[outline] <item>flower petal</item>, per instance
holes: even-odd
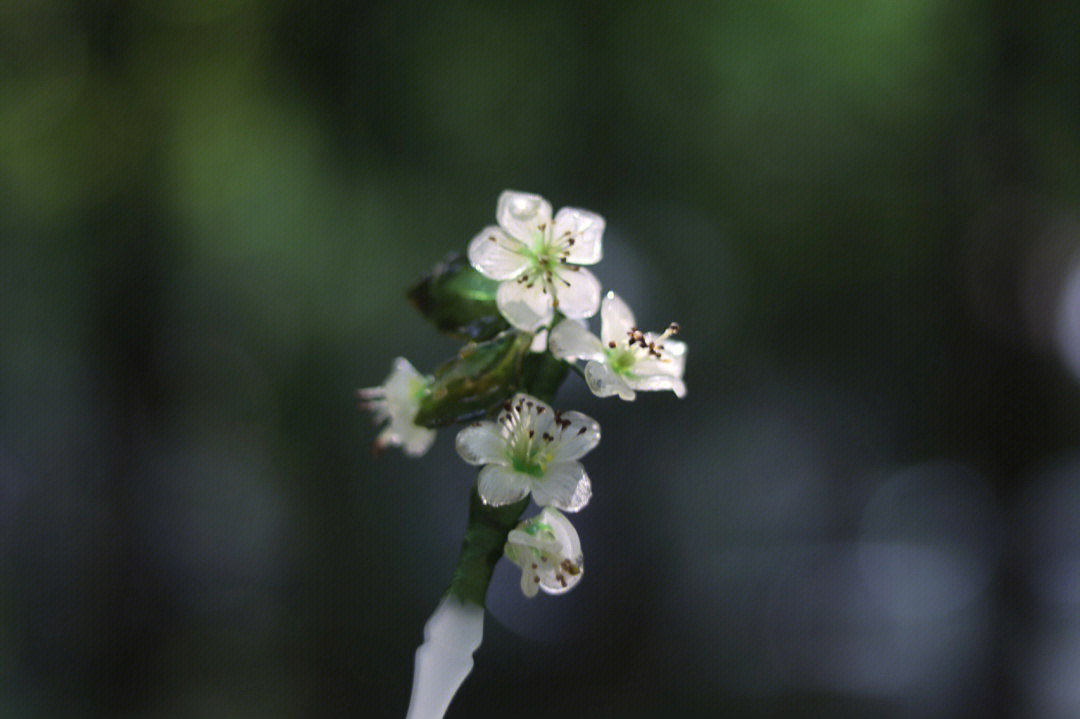
[[[550,334],[549,345],[552,354],[557,358],[571,361],[580,359],[591,360],[602,360],[605,355],[601,341],[581,324],[573,320],[562,320]]]
[[[489,226],[473,238],[468,247],[468,258],[473,267],[482,274],[492,279],[499,280],[513,279],[522,273],[529,265],[529,258],[517,250],[522,245],[519,241],[511,238],[498,227]]]
[[[468,463],[474,465],[495,464],[508,465],[506,443],[494,422],[484,420],[461,430],[456,437],[456,448],[461,457]]]
[[[574,460],[567,462],[558,462],[548,465],[542,478],[532,481],[532,495],[537,504],[553,506],[568,512],[575,512],[587,505],[592,493],[590,481],[582,465]]]
[[[498,199],[496,217],[499,224],[510,236],[524,242],[531,247],[540,224],[550,223],[552,210],[551,205],[542,197],[538,195],[507,190],[503,192]]]
[[[536,398],[524,393],[519,392],[506,402],[499,413],[496,425],[497,429],[510,442],[514,436],[520,437],[521,433],[532,431],[536,434],[553,434],[554,413],[550,406]]]
[[[602,362],[590,361],[585,368],[585,378],[590,389],[597,397],[605,397],[618,395],[625,400],[634,400],[636,396],[634,391],[621,376],[615,373],[612,369]]]
[[[558,444],[554,449],[553,456],[553,462],[564,462],[579,459],[597,446],[601,437],[600,427],[597,421],[577,411],[561,412],[562,427],[558,438]]]
[[[549,323],[554,315],[552,295],[544,290],[541,282],[523,283],[512,281],[503,281],[497,290],[496,299],[498,309],[511,325],[522,331],[531,332]]]
[[[609,291],[604,298],[601,309],[601,339],[605,347],[613,341],[625,346],[628,333],[636,324],[633,313],[625,302],[613,292]]]
[[[526,566],[522,568],[521,587],[523,594],[528,598],[532,598],[536,596],[538,592],[539,584],[537,580],[537,573]]]
[[[477,485],[478,493],[485,504],[492,506],[501,506],[515,502],[526,496],[529,491],[529,477],[518,473],[506,467],[499,465],[492,464],[486,466],[480,471]]]
[[[556,279],[556,293],[559,304],[558,309],[566,316],[573,319],[586,318],[595,315],[600,306],[601,285],[595,276],[588,270],[575,265],[562,267],[558,271],[558,275],[565,284],[561,284]]]
[[[602,235],[606,224],[602,217],[589,211],[569,207],[560,209],[554,220],[552,239],[557,244],[567,233],[574,241],[567,251],[567,262],[580,265],[589,265],[597,263],[602,257]]]
[[[574,570],[572,573],[565,570],[562,566],[551,569],[540,575],[540,587],[546,594],[557,595],[562,594],[573,588],[580,580],[582,576],[582,566],[576,557],[567,557]]]
[[[662,375],[680,377],[684,374],[686,351],[686,345],[680,341],[668,339],[658,341],[662,346],[663,358],[647,357],[638,360],[633,367],[633,372],[640,376]],[[651,333],[646,333],[645,337],[647,342],[657,341],[658,335]]]
[[[548,347],[548,330],[542,330],[533,336],[529,350],[534,353],[543,353],[547,351]]]
[[[402,441],[403,451],[410,456],[418,457],[426,453],[434,441],[436,434],[435,430],[430,429],[416,425],[411,425],[411,427],[402,433],[403,443]]]
[[[512,549],[517,560],[524,562],[531,561],[531,548],[541,553],[552,555],[560,553],[563,547],[557,536],[555,540],[546,539],[542,533],[534,535],[520,529],[527,524],[522,522],[517,529],[511,530],[507,537],[507,546]],[[538,516],[528,522],[546,522]],[[548,523],[552,528],[554,532],[554,526]]]
[[[412,366],[408,360],[402,357],[398,357],[394,361],[391,373],[384,382],[385,396],[388,402],[394,404],[408,403],[415,393],[416,382],[421,382],[425,380],[424,376]]]
[[[646,391],[671,390],[675,393],[677,397],[682,398],[686,396],[686,388],[682,379],[677,377],[662,375],[650,375],[652,376],[643,377],[636,379],[629,379],[627,384],[635,390]]]

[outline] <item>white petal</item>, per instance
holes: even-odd
[[[424,376],[411,365],[408,360],[402,357],[398,357],[394,361],[392,371],[384,383],[386,400],[391,404],[398,404],[407,403],[413,399],[417,382],[421,382],[425,380]]]
[[[557,325],[551,333],[549,343],[550,350],[555,357],[570,361],[582,359],[589,360],[602,360],[605,355],[601,341],[581,324],[573,320],[564,320]]]
[[[509,235],[532,247],[539,225],[551,222],[552,206],[542,197],[538,195],[505,190],[498,199],[496,217],[499,224]]]
[[[554,526],[542,519],[538,516],[519,524],[519,528],[512,530],[507,537],[508,546],[514,550],[515,557],[523,562],[531,562],[531,549],[535,549],[542,553],[551,555],[561,553],[563,545],[557,540],[548,540],[539,535],[532,535],[522,529],[526,524],[536,521],[542,521],[552,526],[554,532]]]
[[[521,588],[524,595],[528,598],[532,598],[536,596],[538,592],[539,584],[536,580],[537,572],[531,568],[527,563],[522,569]]]
[[[547,351],[548,347],[548,330],[541,330],[540,332],[535,334],[530,344],[530,352],[537,353],[543,353]]]
[[[614,341],[625,347],[628,332],[636,325],[633,313],[623,300],[613,292],[609,291],[604,298],[601,309],[601,340],[605,346]]]
[[[484,467],[479,473],[478,482],[478,493],[485,504],[492,506],[501,506],[515,502],[526,496],[529,491],[529,477],[502,466],[493,464]]]
[[[621,376],[617,374],[605,364],[597,361],[590,361],[585,368],[585,378],[590,389],[597,397],[605,397],[618,395],[625,400],[634,400],[636,396],[634,391]]]
[[[466,462],[473,465],[494,464],[508,465],[506,442],[493,421],[483,421],[462,429],[457,435],[456,444],[457,451]]]
[[[532,332],[550,322],[554,315],[551,293],[543,291],[541,282],[535,282],[531,288],[527,284],[514,281],[506,281],[499,285],[496,295],[498,309],[511,325],[523,331]]]
[[[546,467],[543,477],[532,481],[532,492],[534,500],[540,505],[550,505],[569,512],[575,512],[587,505],[592,493],[590,481],[582,465],[575,461],[552,463]]]
[[[548,572],[541,576],[540,588],[547,594],[556,595],[562,594],[570,590],[581,580],[583,572],[579,563],[577,572],[574,574],[567,573],[561,570]],[[561,574],[565,585],[557,580],[557,576]]]
[[[411,425],[411,427],[407,432],[403,433],[403,450],[407,455],[417,457],[426,453],[434,441],[437,431],[416,425]]]
[[[566,316],[570,318],[586,318],[595,315],[600,306],[601,285],[595,276],[588,270],[577,266],[572,266],[573,270],[569,267],[558,268],[558,275],[566,284],[561,284],[557,278],[555,282],[557,296],[559,304],[558,309]]]
[[[633,389],[641,391],[654,391],[671,389],[677,397],[682,398],[686,396],[686,388],[683,380],[677,377],[662,375],[653,375],[636,379],[629,379],[628,383]]]
[[[551,526],[556,539],[562,547],[563,556],[573,559],[581,555],[582,551],[578,534],[569,519],[558,510],[552,507],[544,507],[540,514],[541,521]]]
[[[601,436],[600,426],[594,419],[576,411],[562,412],[560,416],[563,421],[563,426],[557,435],[558,443],[553,452],[555,462],[562,462],[579,459],[597,446]]]
[[[516,250],[516,246],[520,246],[520,242],[509,237],[499,227],[489,226],[472,239],[468,247],[468,259],[475,269],[489,278],[497,280],[506,280],[514,278],[521,274],[529,265],[529,258]]]
[[[568,248],[567,258],[570,263],[581,265],[593,265],[602,258],[602,235],[606,224],[602,217],[589,211],[573,208],[562,208],[555,217],[552,237],[554,242],[559,243],[566,232],[574,239],[574,243]]]
[[[679,341],[670,339],[665,339],[658,342],[663,346],[663,358],[646,357],[637,361],[633,368],[633,373],[640,376],[659,375],[664,375],[676,377],[682,377],[685,366],[686,348],[685,344]],[[650,333],[646,333],[646,341],[657,341],[657,335]]]
[[[519,435],[532,429],[536,434],[553,434],[554,413],[550,406],[536,398],[524,393],[518,392],[503,407],[500,411],[497,422],[498,431]]]

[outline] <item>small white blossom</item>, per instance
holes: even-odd
[[[584,318],[593,316],[599,308],[601,288],[595,276],[581,266],[596,264],[602,257],[601,241],[605,223],[601,216],[581,209],[562,208],[552,220],[552,205],[538,195],[506,191],[499,197],[496,214],[498,226],[488,226],[469,243],[468,260],[480,272],[489,278],[501,281],[496,296],[498,309],[511,325],[529,333],[550,323],[556,309],[568,317]]]
[[[584,377],[593,393],[601,397],[617,395],[626,400],[634,400],[638,391],[671,389],[679,398],[686,396],[686,389],[682,377],[684,372],[686,348],[684,343],[668,338],[679,330],[674,322],[663,334],[643,333],[636,326],[633,314],[627,305],[614,292],[608,292],[603,301],[601,312],[601,337],[597,338],[578,322],[566,320],[559,323],[550,334],[549,345],[552,355],[565,360],[587,360]]]
[[[579,537],[569,520],[560,512],[552,507],[544,507],[539,514],[521,523],[509,533],[504,549],[505,555],[522,569],[521,588],[526,597],[535,597],[539,588],[549,594],[561,594],[574,587],[581,578],[583,569],[583,560]]]
[[[436,431],[413,423],[421,401],[430,386],[431,378],[420,374],[406,359],[398,357],[394,362],[393,369],[382,386],[358,390],[358,395],[364,402],[364,408],[372,412],[374,421],[378,423],[389,420],[388,424],[379,435],[374,444],[376,450],[383,450],[386,446],[400,445],[406,454],[413,456],[423,455],[433,443]]]
[[[591,496],[591,483],[583,467],[577,460],[593,449],[600,442],[599,424],[590,417],[575,411],[558,413],[542,402],[528,395],[518,394],[504,405],[496,421],[477,422],[461,431],[457,436],[456,447],[463,460],[474,465],[485,465],[479,474],[477,487],[484,504],[499,506],[516,502],[530,493],[538,505],[552,505],[565,511],[576,512],[587,504]]]

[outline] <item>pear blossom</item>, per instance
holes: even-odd
[[[501,281],[496,294],[496,303],[500,312],[514,328],[528,332],[549,325],[557,310],[567,317],[584,318],[593,316],[600,307],[601,286],[596,277],[581,265],[596,264],[602,257],[601,242],[606,221],[596,213],[574,208],[563,208],[552,218],[552,205],[538,195],[505,190],[498,199],[496,215],[498,226],[488,226],[469,243],[467,255],[474,268],[489,278]]]
[[[382,386],[358,390],[358,396],[364,401],[363,408],[372,412],[376,424],[389,420],[387,425],[375,440],[374,446],[377,451],[389,446],[398,445],[410,456],[422,456],[433,443],[436,431],[413,423],[421,401],[428,391],[432,379],[421,374],[404,358],[399,357],[394,362],[392,371]]]
[[[571,523],[563,514],[553,507],[544,507],[539,514],[521,523],[509,533],[504,549],[505,556],[522,569],[521,588],[526,597],[533,598],[539,589],[551,595],[563,593],[574,587],[581,578],[583,569],[582,553],[578,535]]]
[[[601,335],[599,339],[582,324],[568,320],[561,321],[550,333],[549,346],[554,357],[570,361],[587,360],[584,372],[586,381],[594,394],[601,397],[617,395],[626,400],[634,400],[638,391],[671,389],[679,398],[686,396],[686,389],[682,378],[684,370],[686,349],[685,343],[669,338],[679,330],[678,325],[673,323],[662,334],[644,333],[637,328],[633,314],[625,302],[610,290],[603,300],[601,311]]]
[[[519,393],[505,403],[496,421],[477,422],[459,432],[456,441],[457,450],[465,461],[474,465],[485,465],[478,475],[477,489],[483,503],[493,506],[506,505],[520,500],[530,493],[537,504],[554,506],[565,511],[576,512],[587,504],[591,496],[591,484],[584,468],[577,460],[593,449],[600,440],[600,427],[594,419],[575,411],[560,413],[534,397]]]

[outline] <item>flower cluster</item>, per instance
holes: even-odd
[[[686,345],[672,338],[680,329],[673,323],[659,334],[640,330],[628,305],[612,291],[604,295],[596,277],[586,267],[601,261],[605,219],[584,209],[564,208],[553,216],[551,204],[539,195],[507,191],[497,199],[496,224],[486,227],[468,243],[467,260],[481,281],[490,283],[493,321],[504,322],[535,353],[546,354],[555,365],[577,367],[595,396],[634,400],[639,391],[669,390],[683,398]],[[541,511],[506,533],[504,555],[522,569],[522,591],[531,598],[540,590],[553,595],[567,591],[580,580],[583,566],[579,537],[563,512],[577,512],[590,501],[593,485],[579,460],[598,444],[601,432],[597,421],[576,411],[559,412],[531,394],[519,392],[499,405],[485,407],[496,417],[473,422],[457,434],[456,449],[465,462],[481,467],[475,488],[483,505],[497,509],[532,497]],[[433,443],[437,421],[419,419],[423,403],[446,391],[433,389],[433,378],[421,375],[405,359],[398,359],[384,386],[359,391],[377,421],[388,421],[375,446],[400,445],[409,455],[422,455]],[[590,332],[586,321],[600,312],[600,337]],[[470,379],[459,386],[480,388],[484,383]],[[508,386],[529,387],[515,382]]]

